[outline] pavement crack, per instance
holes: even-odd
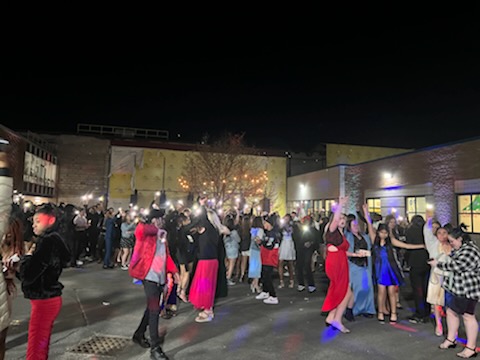
[[[90,324],[84,308],[83,307],[82,303],[78,294],[78,293],[77,289],[74,289],[75,297],[75,299],[81,311],[83,319],[84,319],[86,326],[89,326]]]

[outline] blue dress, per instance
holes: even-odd
[[[399,274],[399,270],[393,267],[397,265],[390,262],[388,257],[387,246],[375,246],[375,271],[376,283],[380,285],[386,286],[390,286],[394,285],[397,286],[403,284],[403,280]]]
[[[264,233],[263,229],[259,228],[252,228],[250,232],[251,232],[251,239],[250,252],[249,263],[248,278],[261,278],[261,274],[262,266],[260,248],[254,240],[256,236],[263,238],[264,237]]]
[[[356,264],[352,259],[363,259],[361,258],[354,258],[348,260],[349,268],[350,284],[354,295],[354,299],[353,313],[355,316],[361,314],[376,314],[374,295],[374,290],[372,276],[372,261],[371,257],[365,258],[367,263],[366,266]],[[355,237],[351,232],[345,231],[345,235],[349,245],[349,252],[355,252]],[[371,240],[367,234],[361,234],[367,245],[365,250],[371,250]]]

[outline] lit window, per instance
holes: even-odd
[[[327,215],[331,213],[332,209],[332,206],[337,202],[334,200],[325,200],[325,211]]]
[[[457,199],[458,201],[458,224],[464,223],[467,227],[467,232],[472,233],[480,233],[480,194],[468,194],[464,195],[458,195]]]
[[[408,220],[411,221],[412,217],[416,215],[419,215],[426,219],[426,199],[423,195],[419,197],[407,197],[406,200],[406,209]]]
[[[368,200],[367,198],[367,203],[370,213],[376,213],[381,215],[381,199],[379,198],[369,198]]]

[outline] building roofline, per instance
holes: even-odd
[[[398,154],[396,154],[380,158],[366,161],[360,163],[347,165],[348,166],[354,166],[366,164],[387,159],[391,159],[396,158],[403,156],[420,153],[424,152],[456,145],[466,143],[473,141],[480,141],[480,136],[475,136],[467,139],[457,140],[446,143],[439,144],[413,150]]]
[[[134,139],[111,139],[110,142],[112,146],[128,146],[135,147],[152,148],[172,150],[189,151],[196,151],[200,148],[208,148],[209,145],[187,143],[183,143],[166,141],[141,140]],[[277,150],[273,149],[257,148],[251,148],[251,153],[245,155],[267,156],[286,157],[285,151]],[[246,148],[249,148],[247,145]]]

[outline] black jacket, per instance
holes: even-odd
[[[408,263],[411,267],[426,270],[430,269],[428,262],[429,255],[426,249],[418,249],[416,250],[408,250]],[[424,244],[423,226],[412,224],[406,231],[406,243],[411,244]]]
[[[36,241],[36,247],[33,255],[26,255],[22,258],[17,276],[21,282],[21,286],[25,298],[30,299],[46,299],[61,296],[63,285],[58,281],[64,267],[71,257],[70,253],[61,236],[57,232],[51,231],[38,237]]]

